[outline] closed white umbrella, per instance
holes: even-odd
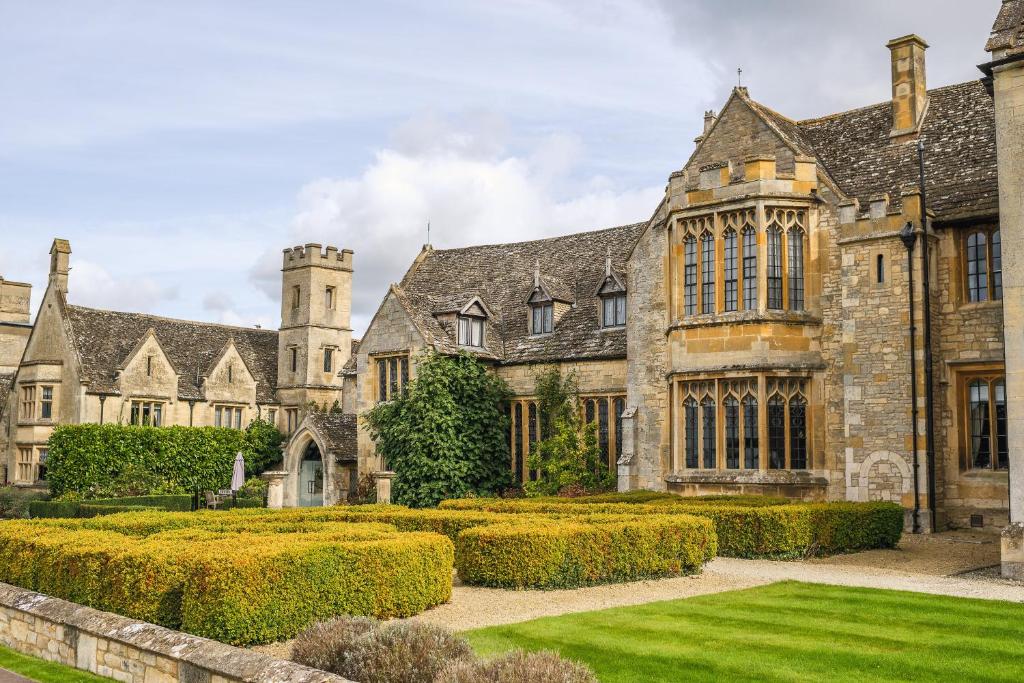
[[[241,452],[238,452],[235,458],[230,488],[231,488],[232,492],[238,491],[243,485],[245,481],[245,465],[244,458]]]

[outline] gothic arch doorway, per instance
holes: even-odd
[[[311,439],[304,450],[299,464],[297,502],[299,507],[307,507],[322,506],[324,502],[324,462],[316,441]]]

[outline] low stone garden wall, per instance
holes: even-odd
[[[0,643],[17,651],[129,683],[210,683],[247,682],[313,683],[346,683],[347,679],[269,656],[83,606],[0,582]]]

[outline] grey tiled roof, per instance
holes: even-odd
[[[986,45],[986,50],[992,52],[1005,50],[1007,56],[1024,51],[1024,0],[1004,0],[993,26],[991,35]]]
[[[997,213],[998,203],[994,107],[980,80],[929,90],[929,103],[920,134],[925,145],[928,206],[940,218],[950,219],[964,216]],[[800,133],[815,155],[844,192],[859,199],[864,210],[871,196],[887,192],[895,205],[899,205],[901,188],[918,183],[917,140],[892,142],[889,136],[892,124],[891,103],[884,103],[799,123]]]
[[[309,425],[321,438],[330,455],[340,460],[353,461],[357,458],[357,415],[348,413],[332,413],[312,412],[306,419]]]
[[[359,350],[360,340],[353,338],[351,342],[351,353],[349,358],[339,373],[339,375],[355,375],[357,366],[356,367],[358,348]]]
[[[229,340],[233,340],[236,348],[257,382],[257,400],[262,403],[275,403],[274,392],[276,384],[278,346],[278,331],[264,330],[166,318],[152,315],[101,310],[68,305],[67,310],[73,344],[82,362],[83,380],[88,382],[90,392],[116,393],[116,373],[151,328],[179,376],[178,397],[187,400],[205,398],[197,376],[207,376]]]
[[[427,251],[392,292],[409,313],[425,340],[442,351],[450,353],[458,350],[455,328],[438,321],[436,314],[458,310],[453,305],[460,302],[464,305],[477,295],[492,313],[485,337],[486,348],[479,355],[507,363],[536,362],[590,358],[623,358],[626,354],[625,329],[601,331],[597,289],[605,277],[606,255],[610,248],[614,268],[621,273],[631,248],[647,223],[637,223],[606,229],[526,242]],[[551,335],[531,336],[528,331],[528,299],[534,288],[535,267],[538,262],[542,282],[556,298],[571,300],[575,305],[558,320]]]
[[[0,416],[4,415],[4,410],[15,375],[14,373],[0,373]]]

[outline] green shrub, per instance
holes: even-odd
[[[326,621],[317,623],[300,633],[294,641],[291,652],[291,659],[302,665],[340,675],[346,670],[346,662],[356,639],[380,627],[381,623],[376,618],[341,616]]]
[[[52,493],[56,496],[72,493],[88,498],[106,498],[128,486],[132,487],[131,493],[185,493],[200,489],[218,489],[230,481],[236,453],[241,451],[248,463],[261,463],[269,459],[280,460],[280,453],[270,428],[258,425],[246,431],[211,427],[147,427],[112,424],[57,425],[49,439],[48,480]]]
[[[8,486],[0,486],[0,519],[19,519],[28,517],[31,502],[46,500],[49,496],[46,492],[6,485]]]
[[[716,541],[713,526],[708,520],[686,515],[667,515],[621,520],[514,522],[472,528],[461,532],[456,542],[456,565],[460,578],[469,584],[508,588],[570,588],[608,582],[620,582],[696,572],[715,555]]]
[[[346,660],[347,667],[340,674],[363,683],[433,683],[439,673],[454,662],[471,660],[474,656],[471,647],[465,639],[442,627],[426,624],[407,622],[383,625],[380,629],[372,630],[355,640]]]
[[[458,662],[449,666],[435,679],[435,683],[598,683],[598,679],[587,666],[563,658],[556,653],[545,651],[527,653],[523,651],[516,650],[492,659]]]
[[[143,506],[121,505],[100,505],[85,503],[81,503],[77,511],[77,516],[83,518],[89,518],[103,515],[118,514],[124,512],[134,512],[147,511],[154,508]]]
[[[29,511],[32,518],[91,517],[100,514],[112,514],[123,510],[118,508],[166,510],[171,511],[186,511],[192,509],[192,495],[160,495],[111,498],[84,500],[32,501]],[[110,508],[111,511],[99,512],[97,508]],[[82,507],[88,507],[88,514],[83,514]]]

